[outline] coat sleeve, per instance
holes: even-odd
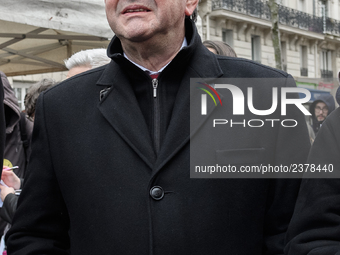
[[[340,254],[340,179],[336,178],[327,178],[313,179],[309,178],[302,181],[298,199],[292,220],[290,224],[287,236],[288,243],[285,250],[285,254],[291,255],[300,254],[319,255],[328,254]],[[328,117],[320,129],[310,152],[307,163],[324,166],[334,165],[334,174],[339,174],[340,170],[340,134],[339,130],[340,122],[340,108],[339,108]]]
[[[0,211],[0,217],[7,222],[11,224],[12,222],[13,217],[17,207],[18,196],[14,194],[11,193],[6,196],[2,207]]]
[[[285,246],[285,236],[293,213],[299,190],[301,181],[301,174],[295,174],[281,175],[269,180],[270,184],[269,183],[264,229],[264,254],[269,255],[274,255],[282,254]],[[281,126],[279,130],[276,143],[275,162],[276,166],[289,166],[292,164],[302,164],[306,163],[310,147],[310,141],[304,115],[299,109],[293,105],[287,105],[287,115],[281,117],[284,119],[293,119],[297,121],[298,125],[294,128]],[[292,77],[288,77],[286,84],[287,87],[296,87],[295,83]]]
[[[68,254],[69,244],[69,238],[68,234],[69,226],[69,218],[53,167],[52,158],[50,154],[48,131],[46,127],[46,117],[44,107],[44,98],[42,94],[38,100],[35,122],[32,141],[32,151],[31,160],[26,174],[24,186],[21,194],[19,198],[17,210],[13,220],[13,224],[6,237],[6,242],[9,254],[17,255],[32,254]]]

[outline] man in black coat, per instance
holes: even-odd
[[[312,147],[308,159],[308,163],[327,169],[332,170],[324,174],[328,178],[309,179],[305,178],[302,182],[294,215],[287,234],[288,245],[285,250],[287,254],[291,255],[300,254],[313,254],[317,255],[330,254],[340,254],[340,179],[340,134],[339,130],[340,122],[340,108],[337,108],[326,118]],[[340,104],[340,86],[336,93],[336,99],[338,104]]]
[[[288,244],[285,250],[285,254],[290,255],[311,254],[315,255],[334,254],[340,254],[340,181],[339,177],[340,165],[340,134],[339,130],[340,124],[340,108],[336,108],[326,119],[321,127],[310,152],[307,163],[330,170],[325,176],[326,178],[313,179],[309,178],[303,179],[297,202],[295,211],[287,235]]]
[[[216,56],[203,47],[193,22],[189,19],[199,0],[149,0],[132,4],[128,1],[106,0],[106,10],[109,22],[116,35],[108,49],[108,55],[112,59],[111,64],[74,76],[39,96],[33,135],[32,154],[27,176],[12,227],[7,236],[8,253],[13,254],[160,254],[164,255],[185,254],[282,254],[286,230],[292,214],[299,187],[299,180],[271,179],[190,179],[190,78],[252,77],[277,79],[277,86],[282,87],[290,86],[290,76],[283,72],[246,60]],[[295,118],[299,123],[293,132],[279,125],[253,129],[231,128],[217,144],[229,154],[220,156],[238,163],[260,163],[287,164],[305,161],[309,148],[309,141],[303,114],[297,109],[289,110],[288,118]],[[256,101],[268,106],[272,86],[260,85],[256,93]],[[232,106],[232,100],[224,100],[227,109]],[[208,125],[205,121],[198,124],[203,129]],[[274,118],[282,118],[276,110]],[[247,113],[244,118],[254,116]],[[196,131],[196,136],[203,135]]]

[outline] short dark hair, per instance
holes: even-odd
[[[217,55],[236,57],[238,56],[231,46],[224,42],[220,41],[215,41],[207,40],[203,42],[203,45],[208,48],[214,49],[215,50]]]
[[[36,103],[37,99],[41,92],[42,92],[48,89],[57,84],[57,82],[52,79],[46,78],[45,78],[40,81],[36,83],[35,83],[29,87],[26,95],[24,101],[25,109],[26,113],[29,117],[33,117],[35,112]]]

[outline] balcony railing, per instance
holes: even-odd
[[[286,25],[291,27],[295,27],[301,29],[317,33],[323,33],[323,18],[312,15],[293,9],[283,6],[279,5],[279,20],[280,24]]]
[[[320,69],[322,70],[320,70],[321,74],[321,78],[330,79],[334,78],[333,77],[333,71],[327,70]]]
[[[329,18],[324,19],[323,17],[320,17],[296,10],[285,6],[279,5],[279,22],[282,24],[293,27],[317,33],[329,33],[335,35],[340,35],[340,21]],[[270,20],[271,16],[269,7],[266,0],[212,0],[212,9],[214,10],[223,9],[244,14],[256,17],[267,20]],[[326,23],[324,27],[324,22]]]
[[[249,15],[269,20],[270,18],[270,11],[268,6],[264,1],[256,0],[212,0],[212,8],[213,10],[220,9],[224,9]]]
[[[308,68],[300,68],[300,75],[303,76],[308,77]]]

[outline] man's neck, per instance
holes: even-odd
[[[169,62],[160,69],[158,67],[157,71],[153,71],[147,68],[145,68],[145,67],[134,62],[130,59],[128,57],[124,52],[124,57],[126,58],[142,70],[146,72],[151,75],[156,75],[157,73],[157,75],[163,71],[170,62]],[[187,46],[187,41],[185,37],[182,43],[181,48],[182,50],[182,48]]]
[[[165,40],[157,40],[157,42],[151,38],[150,40],[142,42],[133,42],[129,41],[121,40],[124,53],[125,53],[128,58],[135,63],[144,67],[151,71],[157,71],[169,63],[177,54],[180,50],[184,39],[184,30],[182,35],[173,36],[169,39]]]

